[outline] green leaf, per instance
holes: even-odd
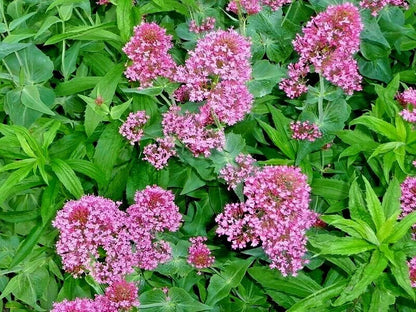
[[[45,226],[51,222],[51,220],[54,216],[57,208],[56,201],[59,191],[58,183],[57,183],[56,179],[52,179],[49,184],[44,190],[42,196],[42,200],[40,209],[40,213],[42,218],[42,224]]]
[[[392,72],[390,66],[390,61],[388,57],[383,58],[379,58],[375,60],[369,61],[362,58],[358,57],[358,61],[359,71],[362,75],[369,78],[374,79],[387,83],[392,79]]]
[[[66,96],[76,94],[83,91],[87,90],[92,89],[96,86],[98,82],[102,80],[102,77],[76,77],[71,80],[58,84],[55,90],[57,96]]]
[[[10,174],[0,187],[0,203],[3,203],[13,192],[14,187],[21,181],[31,172],[33,168],[33,164],[29,164],[17,170]]]
[[[14,82],[20,83],[20,76],[22,72],[24,76],[23,80],[25,84],[30,85],[44,82],[50,79],[53,74],[54,66],[50,58],[34,45],[31,45],[13,54],[11,54],[4,59],[4,61],[7,65],[11,72],[14,77]]]
[[[96,165],[86,160],[78,159],[69,159],[65,162],[75,171],[84,174],[95,180],[100,186],[105,185],[106,181],[104,175],[104,174],[100,168]]]
[[[381,275],[387,266],[388,262],[386,258],[376,249],[372,254],[372,255],[368,264],[364,265],[357,270],[351,278],[349,283],[339,297],[334,303],[335,306],[339,306],[351,301],[357,298],[366,291],[366,288]]]
[[[111,110],[110,114],[111,118],[115,119],[119,119],[122,115],[129,107],[133,99],[131,97],[129,100],[124,103],[123,104],[112,107]]]
[[[393,234],[389,236],[386,240],[386,242],[390,243],[394,243],[398,241],[408,233],[410,228],[415,224],[416,224],[416,211],[413,211],[413,212],[409,214],[398,223],[394,226],[393,233]]]
[[[371,186],[371,185],[367,179],[363,176],[363,179],[365,183],[366,191],[366,198],[367,208],[369,212],[376,227],[377,232],[380,229],[383,224],[385,220],[384,211],[382,208],[381,204]]]
[[[342,200],[348,197],[348,184],[345,182],[340,180],[321,178],[317,179],[313,179],[311,186],[312,190],[312,194],[316,195],[321,196],[326,199],[335,200]]]
[[[378,245],[379,243],[377,237],[374,232],[367,223],[363,222],[364,221],[359,222],[347,219],[344,218],[338,215],[324,215],[319,217],[325,222],[333,226],[338,228],[351,236],[358,238],[362,238],[373,244]]]
[[[401,192],[400,185],[398,181],[394,176],[393,178],[389,184],[385,194],[383,198],[382,205],[382,207],[384,211],[385,216],[388,218],[393,215],[401,211],[400,206],[400,202]]]
[[[30,43],[10,43],[0,42],[0,60],[12,53],[16,52],[25,48],[31,45]]]
[[[64,160],[58,159],[54,159],[51,163],[52,169],[60,181],[65,187],[75,198],[79,199],[84,193],[81,183],[79,179],[76,175],[72,168]]]
[[[324,303],[337,296],[343,291],[347,283],[346,281],[340,281],[336,283],[322,289],[310,295],[299,301],[290,308],[287,312],[300,312],[307,311],[312,308],[322,308]]]
[[[10,223],[16,223],[25,222],[37,219],[41,213],[37,210],[26,210],[24,211],[14,211],[0,212],[0,220]]]
[[[358,254],[370,250],[377,248],[374,244],[369,243],[365,240],[353,237],[337,237],[332,235],[326,234],[316,234],[309,236],[309,243],[314,247],[319,249],[319,254],[342,255],[349,255]]]
[[[117,24],[118,28],[120,31],[121,38],[123,42],[125,42],[130,38],[131,34],[134,24],[133,25],[132,11],[134,8],[131,1],[129,0],[118,0],[117,5],[116,11],[117,17]]]
[[[31,17],[36,14],[36,12],[32,12],[13,20],[13,21],[10,22],[9,27],[9,31],[12,31],[18,27]]]
[[[39,90],[37,86],[25,86],[22,91],[21,99],[22,103],[22,104],[31,109],[50,115],[55,115],[55,113],[45,104],[41,101]]]
[[[124,144],[123,138],[118,131],[118,125],[114,123],[107,125],[100,137],[98,141],[95,149],[94,158],[94,162],[99,169],[104,173],[104,177],[108,182],[111,178],[112,172],[118,158],[121,149]]]
[[[255,97],[262,97],[266,95],[271,93],[272,90],[281,79],[285,76],[285,72],[280,66],[272,64],[266,60],[261,60],[256,62],[253,66],[253,74],[252,72],[253,79],[248,84],[250,92]]]
[[[367,127],[371,130],[388,138],[393,141],[400,141],[400,137],[398,135],[395,127],[389,123],[381,119],[371,116],[360,116],[352,121],[350,124],[353,125],[361,124]]]
[[[13,268],[26,258],[32,251],[34,247],[38,242],[42,234],[45,229],[45,226],[39,224],[39,225],[35,226],[29,234],[25,239],[19,246],[17,250],[9,267],[11,269]]]
[[[279,148],[285,155],[291,159],[294,159],[295,156],[294,151],[290,146],[285,138],[281,136],[281,132],[272,127],[268,124],[260,120],[257,120],[259,124],[267,134],[275,146]]]
[[[266,291],[270,290],[282,292],[293,296],[302,298],[311,295],[316,292],[321,290],[323,288],[312,279],[302,272],[299,272],[296,277],[290,276],[283,277],[277,270],[273,270],[265,266],[256,266],[249,269],[248,272],[252,278],[254,278]]]
[[[402,252],[397,252],[397,250],[394,254],[395,259],[390,268],[396,281],[406,292],[412,299],[414,301],[416,298],[414,288],[412,288],[409,274],[409,270],[405,254]]]
[[[380,288],[375,288],[372,295],[371,299],[371,303],[368,312],[388,311],[390,306],[394,304],[396,300],[395,296],[385,290],[381,290]]]
[[[228,265],[219,275],[216,274],[211,277],[207,290],[208,294],[207,297],[206,304],[211,306],[229,295],[231,289],[237,287],[240,283],[246,272],[253,260],[254,259],[250,258],[246,260],[235,260]]]
[[[61,21],[62,20],[55,16],[48,16],[43,22],[41,26],[37,32],[35,36],[35,40],[37,38],[44,33],[53,25]]]

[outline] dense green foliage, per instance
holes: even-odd
[[[410,228],[416,223],[416,212],[400,220],[400,185],[406,177],[416,172],[412,162],[416,157],[416,133],[414,125],[403,120],[398,114],[400,107],[395,99],[396,93],[416,83],[416,4],[410,2],[409,9],[385,7],[376,18],[365,10],[360,11],[364,25],[360,49],[356,56],[363,79],[363,90],[348,96],[327,81],[312,78],[307,95],[291,101],[277,85],[287,74],[287,65],[297,59],[291,42],[310,18],[336,2],[332,0],[297,0],[274,12],[267,9],[246,19],[226,11],[226,0],[139,0],[136,4],[128,0],[116,0],[101,6],[87,0],[0,0],[0,115],[3,121],[0,128],[0,311],[50,311],[54,302],[81,297],[93,297],[105,289],[90,278],[75,279],[63,271],[61,261],[54,248],[59,232],[50,225],[58,210],[70,199],[78,199],[84,194],[94,194],[123,202],[122,208],[133,202],[134,192],[154,184],[173,191],[184,220],[180,231],[165,235],[173,249],[173,259],[152,271],[137,270],[128,280],[138,281],[142,311],[415,311],[416,294],[410,283],[407,261],[416,255],[416,242],[411,240]],[[214,16],[220,29],[233,27],[251,38],[253,70],[249,88],[255,99],[253,108],[243,121],[226,128],[226,145],[223,151],[213,151],[210,157],[195,157],[184,147],[165,169],[158,171],[141,159],[142,147],[161,134],[161,113],[167,110],[165,99],[178,85],[160,79],[151,88],[139,89],[123,75],[127,58],[122,49],[141,20],[154,21],[173,36],[174,47],[170,52],[178,63],[184,63],[187,51],[195,46],[198,36],[188,30],[189,20]],[[222,212],[225,205],[242,197],[242,190],[228,191],[225,182],[217,177],[220,169],[242,152],[251,154],[263,165],[297,165],[305,173],[312,188],[311,209],[320,214],[325,226],[312,228],[308,234],[308,265],[295,277],[286,277],[268,267],[268,258],[260,247],[233,251],[225,238],[216,236],[215,216]],[[186,261],[189,236],[208,236],[208,244],[216,258],[213,268],[203,269],[200,275]],[[120,135],[118,129],[130,111],[145,110],[150,117],[140,146],[133,146]],[[324,135],[314,143],[290,139],[289,122],[297,119],[317,121]],[[319,101],[324,109],[321,116],[315,106]],[[168,297],[162,292],[162,287],[169,287]]]

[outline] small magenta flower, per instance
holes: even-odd
[[[407,177],[401,185],[401,208],[402,212],[399,218],[403,218],[409,214],[416,210],[416,177]],[[416,224],[412,226],[413,232],[412,236],[416,241]]]
[[[197,236],[199,237],[194,237],[189,239],[191,245],[188,250],[188,257],[187,262],[192,266],[199,270],[205,268],[212,266],[216,258],[210,254],[212,253],[204,242],[208,239],[205,237]],[[198,274],[202,274],[199,271]]]
[[[124,280],[119,280],[114,282],[107,288],[105,292],[105,297],[109,300],[109,305],[116,311],[129,311],[133,307],[139,306],[138,295],[138,289],[134,283],[128,282]]]
[[[333,6],[329,6],[326,11],[320,13],[309,21],[303,29],[303,35],[298,34],[293,42],[294,50],[300,54],[298,63],[288,66],[288,72],[289,78],[282,80],[279,85],[280,89],[284,90],[288,97],[294,98],[299,96],[307,91],[306,82],[306,74],[315,72],[320,74],[333,84],[338,86],[343,89],[346,94],[351,95],[354,91],[358,91],[362,89],[361,84],[362,77],[358,72],[357,62],[353,59],[353,55],[359,50],[360,42],[360,33],[363,27],[358,9],[352,3],[344,3],[344,4]],[[313,69],[309,68],[313,65]]]
[[[409,122],[415,123],[416,121],[416,89],[410,88],[403,92],[396,95],[396,98],[399,102],[404,108],[399,114],[405,120]]]
[[[165,77],[171,79],[176,69],[176,64],[171,56],[168,52],[173,46],[171,42],[172,36],[166,34],[166,30],[154,23],[143,23],[134,28],[134,34],[133,36],[123,49],[128,57],[133,63],[129,66],[125,72],[126,77],[133,81],[139,81],[141,89],[142,88],[151,86],[154,79],[158,77]]]
[[[107,308],[101,306],[91,299],[85,298],[78,298],[72,301],[68,301],[66,298],[61,302],[53,304],[53,308],[50,312],[73,312],[100,311],[106,311],[103,309]]]
[[[145,111],[139,111],[135,113],[131,112],[127,118],[127,119],[122,125],[119,130],[119,133],[128,140],[129,140],[131,145],[134,145],[135,143],[140,141],[142,137],[144,132],[143,127],[149,119],[149,116],[147,116]]]
[[[144,156],[143,159],[147,161],[152,165],[158,170],[163,169],[167,164],[169,159],[177,154],[175,148],[175,138],[170,136],[165,137],[156,139],[156,144],[149,144],[145,146],[143,152]]]
[[[251,175],[255,173],[256,168],[252,165],[257,161],[250,155],[239,154],[235,159],[236,166],[230,163],[225,166],[220,172],[220,178],[224,179],[228,185],[228,189],[235,189],[239,183],[241,183],[247,179]]]
[[[290,122],[290,128],[292,132],[292,136],[291,137],[296,140],[306,140],[312,142],[313,142],[317,139],[322,137],[322,133],[317,125],[308,121],[300,122],[302,121],[298,121],[294,122]]]
[[[413,257],[408,263],[409,271],[409,275],[411,282],[412,287],[416,288],[416,257]]]
[[[373,16],[377,16],[380,10],[381,11],[386,5],[400,6],[404,7],[406,9],[408,8],[408,4],[406,1],[402,0],[362,0],[361,2],[360,0],[360,5],[364,8],[370,9]]]
[[[214,29],[216,20],[214,17],[207,17],[207,18],[203,20],[199,26],[197,25],[195,20],[191,20],[189,27],[189,30],[197,34],[209,31],[213,29]]]
[[[262,9],[261,2],[260,0],[234,0],[230,1],[227,7],[227,10],[232,12],[236,14],[238,14],[239,10],[239,7],[247,13],[247,14],[252,15],[259,13]]]

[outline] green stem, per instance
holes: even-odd
[[[319,77],[319,81],[320,89],[318,100],[318,111],[319,123],[321,124],[323,121],[324,114],[323,111],[323,102],[325,90],[324,81],[323,77],[320,73]]]
[[[167,104],[169,107],[173,104],[171,102],[165,95],[164,97],[163,93],[161,93],[160,96]]]
[[[239,1],[237,1],[238,14],[239,26],[240,31],[241,35],[246,36],[246,19],[243,15],[242,10],[242,8]]]

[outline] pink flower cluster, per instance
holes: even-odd
[[[144,132],[143,127],[149,119],[149,116],[147,116],[145,111],[139,111],[135,113],[131,112],[127,118],[127,119],[122,125],[119,129],[119,133],[128,140],[129,140],[131,145],[134,145],[135,143],[140,141],[142,137]]]
[[[167,136],[165,137],[156,139],[156,143],[149,144],[144,148],[143,152],[144,156],[143,159],[147,161],[158,170],[163,169],[167,164],[169,160],[172,156],[176,156],[175,143],[175,138],[171,136]]]
[[[416,177],[407,177],[401,185],[401,206],[402,212],[400,216],[402,218],[406,216],[416,210]],[[416,241],[416,223],[413,227],[413,239],[415,239]]]
[[[313,142],[317,139],[322,137],[322,133],[317,125],[308,121],[300,122],[302,121],[297,121],[295,122],[291,122],[290,124],[290,128],[292,132],[292,138],[296,140],[306,140],[312,142]]]
[[[173,47],[171,40],[172,36],[166,34],[166,30],[155,23],[143,23],[134,28],[134,34],[128,43],[124,46],[123,50],[132,62],[125,72],[126,77],[133,81],[139,81],[141,89],[142,88],[151,86],[154,79],[161,76],[161,77],[172,78],[175,71],[176,65],[168,51]]]
[[[310,191],[306,176],[301,173],[299,168],[286,166],[267,166],[256,170],[254,174],[248,177],[244,184],[244,194],[247,198],[244,203],[229,204],[225,207],[224,212],[217,216],[216,220],[218,224],[217,234],[225,235],[232,244],[232,248],[245,248],[249,243],[253,246],[261,245],[271,261],[270,267],[278,269],[285,276],[289,274],[294,275],[300,270],[307,261],[303,258],[306,252],[306,230],[314,225],[318,215],[309,209]]]
[[[205,268],[212,266],[215,260],[215,257],[211,255],[211,252],[205,243],[204,243],[208,238],[199,236],[195,237],[189,239],[191,243],[191,245],[188,250],[188,257],[187,262],[192,266],[199,270]],[[200,274],[200,272],[197,273]]]
[[[220,178],[224,179],[228,185],[228,189],[235,189],[239,183],[244,182],[250,175],[254,174],[255,170],[256,170],[254,166],[255,160],[251,155],[239,154],[235,159],[235,165],[230,163],[225,166],[220,172]]]
[[[146,269],[153,269],[160,263],[166,262],[170,257],[170,247],[168,243],[156,238],[157,233],[165,231],[176,231],[182,219],[179,209],[174,203],[174,197],[172,193],[157,186],[148,186],[145,190],[136,192],[135,203],[124,212],[118,209],[119,203],[97,196],[83,196],[80,200],[67,202],[61,211],[59,211],[53,225],[61,232],[57,244],[57,252],[62,258],[64,269],[75,277],[79,276],[84,273],[89,273],[98,283],[107,283],[122,278],[127,274],[133,272],[135,267]]]
[[[191,20],[189,27],[189,29],[190,31],[195,33],[198,34],[209,31],[213,29],[214,29],[216,20],[214,17],[207,17],[207,18],[203,20],[199,26],[197,25],[195,20]]]
[[[123,280],[115,280],[106,290],[105,295],[97,295],[94,300],[86,298],[78,298],[73,301],[65,300],[59,303],[54,303],[52,312],[110,312],[129,311],[131,308],[139,306],[138,295],[138,290],[134,283],[130,283]]]
[[[403,218],[414,211],[416,211],[416,177],[407,177],[401,185],[401,206],[402,212],[399,218]],[[412,284],[412,287],[416,287],[416,256],[408,262],[410,279]],[[412,235],[412,239],[416,241],[416,224],[414,224],[412,228],[413,232]]]
[[[399,114],[401,115],[403,119],[407,121],[412,123],[416,122],[416,89],[410,88],[399,94],[395,97],[403,107],[405,107]]]
[[[184,65],[176,66],[167,51],[173,46],[170,42],[171,36],[167,36],[164,30],[155,24],[144,23],[135,28],[135,35],[125,47],[124,51],[134,63],[127,69],[126,74],[131,80],[139,80],[142,87],[150,86],[152,80],[159,76],[167,77],[174,81],[182,84],[175,92],[174,97],[179,101],[204,102],[197,112],[182,112],[179,106],[174,105],[163,116],[162,126],[165,137],[156,139],[156,143],[148,145],[144,150],[145,159],[159,170],[166,166],[170,157],[176,155],[174,148],[176,138],[196,156],[202,155],[208,157],[213,149],[221,150],[225,143],[224,131],[222,125],[232,125],[242,120],[252,107],[253,99],[246,85],[251,76],[250,60],[251,56],[251,43],[233,29],[212,31],[199,39],[194,50],[189,52],[189,56]],[[213,23],[215,19],[207,19],[201,27],[205,30]],[[133,132],[130,136],[135,143],[142,134]],[[140,126],[133,126],[138,133]],[[130,129],[129,123],[125,128]]]
[[[184,114],[180,114],[181,108],[178,106],[171,106],[168,112],[164,114],[162,124],[165,137],[175,135],[195,156],[203,155],[207,158],[211,153],[211,149],[217,149],[221,150],[225,143],[224,131],[220,129],[207,128],[205,123],[201,121],[200,114],[196,114],[187,112]]]
[[[361,90],[361,82],[362,78],[358,72],[357,62],[353,58],[353,54],[359,50],[360,40],[360,33],[363,27],[358,9],[352,3],[345,3],[341,5],[329,6],[325,12],[320,13],[310,21],[307,24],[303,29],[303,36],[298,34],[293,43],[295,49],[300,55],[298,63],[289,65],[288,70],[289,78],[282,80],[279,86],[291,99],[299,96],[307,91],[306,80],[307,73],[311,72],[310,66],[313,66],[315,72],[320,74],[332,83],[342,88],[347,94],[351,95],[354,91]]]
[[[402,0],[362,0],[361,2],[360,0],[360,5],[364,8],[370,9],[373,16],[377,16],[380,10],[381,11],[386,5],[400,6],[404,7],[406,9],[408,8],[408,4],[406,1]]]
[[[412,287],[416,288],[416,257],[413,257],[408,263],[409,271],[409,275],[411,282]]]
[[[227,10],[232,12],[238,14],[241,9],[245,13],[251,15],[259,13],[262,9],[262,6],[268,6],[273,11],[277,10],[286,4],[291,3],[291,0],[233,0],[228,3]]]

